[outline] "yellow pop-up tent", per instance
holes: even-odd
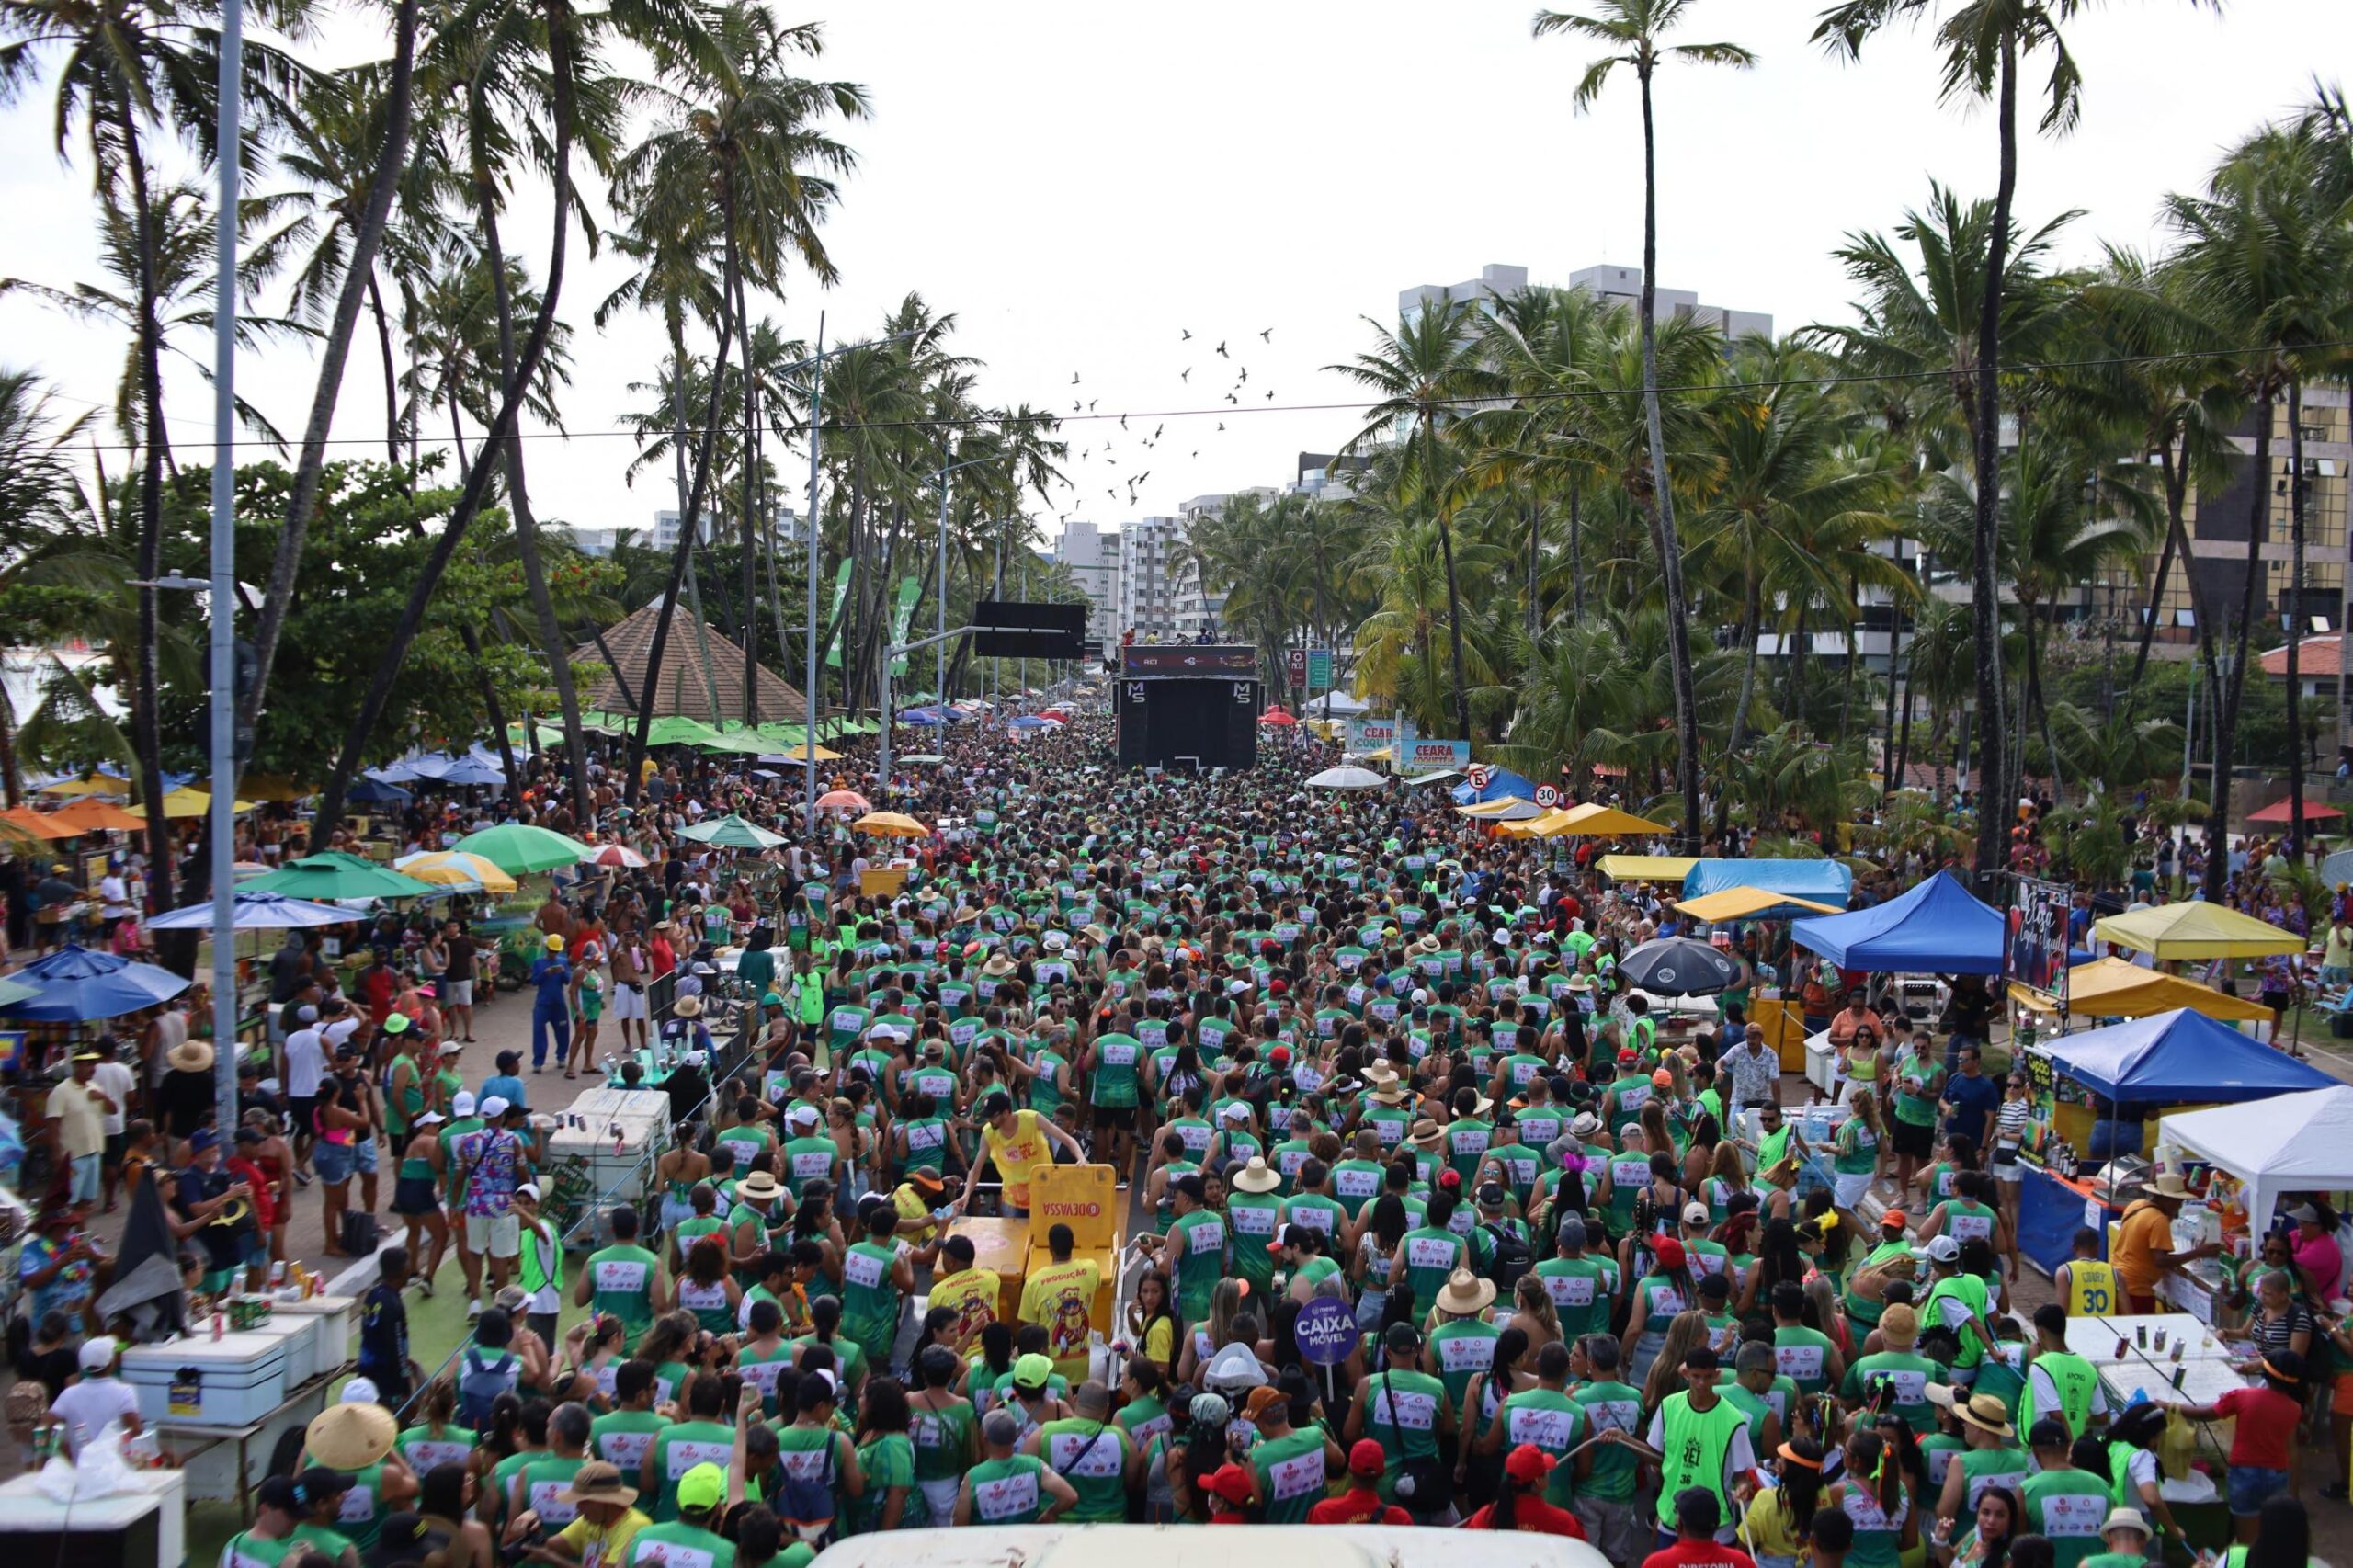
[[[2199,959],[2240,959],[2302,953],[2307,941],[2294,934],[2229,908],[2204,902],[2185,902],[2133,911],[2098,920],[2092,929],[2096,939],[2150,954],[2161,961]]]
[[[1678,902],[1675,907],[1697,919],[1713,924],[1742,919],[1790,916],[1802,913],[1836,915],[1844,912],[1837,906],[1749,886],[1728,888],[1694,899]]]
[[[2255,1000],[2233,997],[2185,977],[2170,975],[2112,957],[2070,968],[2067,977],[2067,1012],[2078,1016],[2126,1017],[2145,1017],[2186,1007],[2219,1020],[2263,1021],[2271,1018],[2271,1010]],[[2042,1005],[2013,982],[2012,992],[2029,1006]]]
[[[1669,826],[1650,821],[1615,808],[1597,803],[1587,803],[1570,808],[1565,813],[1569,824],[1561,831],[1576,835],[1614,836],[1668,833],[1673,830]]]
[[[1625,881],[1684,881],[1698,862],[1694,857],[1654,856],[1619,854],[1601,857],[1596,863],[1597,869],[1614,880]]]

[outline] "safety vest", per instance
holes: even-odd
[[[2103,1261],[2072,1258],[2067,1261],[2069,1290],[2066,1308],[2070,1317],[2088,1317],[2106,1316],[2118,1311],[2122,1303],[2114,1267]]]
[[[563,1286],[563,1249],[548,1221],[540,1219],[524,1228],[524,1243],[519,1249],[520,1284],[528,1295],[535,1295],[543,1289],[552,1287],[560,1292]],[[542,1242],[547,1255],[544,1261],[541,1256]]]
[[[2046,1350],[2037,1353],[2030,1368],[2041,1369],[2049,1378],[2060,1401],[2062,1417],[2067,1424],[2071,1440],[2085,1434],[2088,1427],[2094,1392],[2097,1386],[2097,1374],[2087,1359],[2069,1352]]]
[[[1747,1426],[1747,1417],[1738,1407],[1719,1396],[1712,1407],[1703,1412],[1691,1407],[1688,1392],[1669,1395],[1662,1404],[1664,1447],[1659,1512],[1661,1525],[1672,1528],[1676,1495],[1688,1487],[1702,1487],[1716,1496],[1721,1508],[1729,1505],[1724,1491],[1725,1461],[1733,1437]]]

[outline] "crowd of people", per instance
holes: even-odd
[[[2018,1301],[2017,1163],[2038,1134],[2024,1076],[1986,1072],[1991,1000],[1964,987],[1938,1017],[1740,930],[1741,978],[1696,1022],[1622,983],[1623,955],[1690,924],[1643,884],[1608,884],[1556,842],[1504,840],[1423,790],[1325,794],[1304,784],[1333,755],[1311,735],[1269,733],[1255,768],[1200,778],[1118,770],[1107,722],[1086,716],[1029,735],[975,722],[893,781],[890,803],[929,824],[895,892],[864,891],[870,849],[835,816],[803,832],[797,792],[711,763],[651,771],[636,814],[601,778],[593,824],[647,853],[646,869],[555,888],[532,921],[533,1051],[473,1089],[435,1066],[439,1045],[470,1038],[480,950],[462,925],[377,932],[377,960],[350,986],[293,942],[274,967],[287,1119],[258,1105],[230,1153],[261,1176],[189,1182],[224,1153],[203,1116],[140,1137],[178,1141],[146,1165],[185,1215],[315,1176],[330,1210],[374,1206],[378,1159],[397,1160],[391,1208],[409,1227],[367,1301],[359,1376],[293,1471],[272,1481],[223,1562],[685,1562],[760,1568],[860,1532],[1025,1521],[1448,1525],[1582,1537],[1617,1563],[2120,1568],[2179,1540],[2155,1468],[2168,1407],[2113,1409],[2065,1332],[2103,1290],[2140,1299],[2188,1258],[2145,1223],[2111,1266],[2092,1236],[2044,1305]],[[681,1137],[657,1166],[658,1198],[597,1216],[598,1247],[568,1258],[540,1209],[534,1095],[595,1027],[645,1039],[644,985],[666,974],[681,998],[666,1021],[708,1049],[699,1003],[727,986],[745,1010],[737,1072],[671,1086]],[[2353,1339],[2325,1310],[2337,1285],[2286,1267],[2249,1304],[2251,1387],[2192,1418],[2237,1417],[2225,1481],[2240,1563],[2301,1568],[2309,1551],[2294,1433]],[[1016,1289],[983,1264],[959,1217],[1028,1214],[1040,1165],[1109,1165],[1135,1234],[1108,1260],[1048,1222],[1045,1258]],[[1842,1119],[1809,1145],[1807,1108],[1745,1007],[1763,984],[1799,990],[1840,1046]],[[404,1292],[433,1290],[447,1249],[458,1251],[474,1328],[462,1354],[429,1381],[405,1346]],[[731,811],[791,835],[768,852],[703,852],[675,828]],[[1298,1321],[1322,1301],[1345,1308],[1356,1337],[1328,1369],[1302,1353]],[[259,1227],[199,1282],[217,1290],[271,1255]],[[404,831],[426,844],[446,825],[422,807]],[[2178,1197],[2159,1185],[2133,1210],[2161,1217]],[[522,808],[568,811],[544,778]],[[2305,1315],[2290,1345],[2273,1292]]]

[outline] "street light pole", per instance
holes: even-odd
[[[238,762],[234,756],[234,368],[241,161],[242,0],[223,0],[219,40],[217,133],[219,177],[215,323],[215,449],[210,488],[210,629],[211,787],[208,843],[211,878],[214,1075],[218,1125],[226,1139],[237,1127],[236,1051],[239,1003],[235,973],[233,817]],[[162,810],[160,780],[148,779],[145,792],[151,812]]]
[[[948,700],[945,689],[945,634],[947,631],[947,554],[948,516],[949,494],[947,477],[961,469],[983,465],[1004,460],[1005,454],[999,453],[943,466],[931,475],[939,493],[937,551],[938,597],[936,629],[939,638],[936,653],[935,697],[943,707]]]

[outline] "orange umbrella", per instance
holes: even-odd
[[[821,795],[815,803],[819,809],[838,810],[855,809],[862,813],[871,811],[871,805],[865,797],[854,791],[844,789],[836,789]]]
[[[40,839],[55,840],[76,836],[79,833],[90,830],[63,824],[49,813],[44,813],[28,806],[0,812],[0,822]]]
[[[147,825],[144,817],[96,797],[86,797],[51,813],[51,820],[62,825],[70,825],[77,832],[107,830],[141,831]]]

